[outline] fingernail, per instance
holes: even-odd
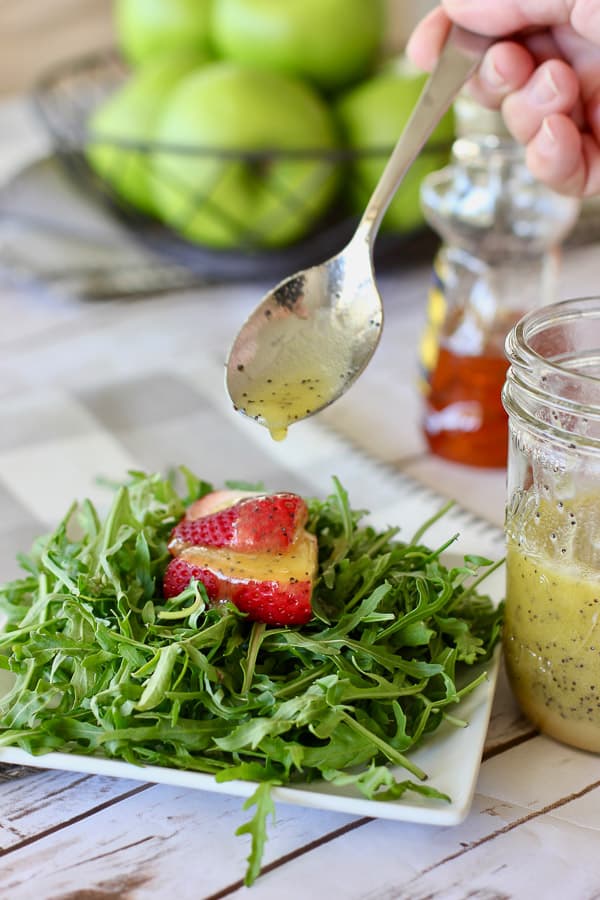
[[[532,89],[532,94],[535,101],[540,104],[546,104],[551,102],[559,95],[559,90],[553,77],[550,69],[544,68],[538,75],[534,82]]]
[[[553,152],[556,144],[556,138],[555,136],[548,118],[544,118],[536,139],[536,143],[538,151],[549,154]]]
[[[488,54],[484,59],[479,73],[481,80],[494,89],[498,89],[506,85],[506,81],[504,77],[495,66],[493,58]]]

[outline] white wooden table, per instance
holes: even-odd
[[[202,463],[212,478],[220,451],[237,438],[217,439],[204,451],[184,444],[189,421],[199,430],[206,414],[189,408],[193,400],[178,392],[164,422],[154,415],[163,388],[192,354],[205,390],[223,390],[214,378],[233,334],[267,285],[226,286],[159,298],[86,304],[73,298],[0,283],[0,503],[5,519],[0,530],[0,579],[14,576],[13,554],[81,488],[78,459],[96,453],[99,470],[115,475],[129,464]],[[501,674],[472,810],[463,825],[441,828],[278,805],[277,822],[267,846],[264,872],[248,896],[258,898],[484,898],[539,897],[589,900],[600,895],[600,766],[597,756],[569,749],[537,734],[519,714]],[[15,900],[146,900],[173,896],[181,900],[241,896],[247,846],[233,831],[247,818],[239,798],[91,775],[41,771],[0,781],[0,898]],[[387,318],[380,350],[355,388],[323,415],[322,420],[369,455],[446,495],[459,497],[463,506],[499,528],[503,514],[504,473],[477,471],[447,464],[428,454],[419,431],[416,346],[423,320],[428,274],[426,266],[403,269],[381,280]],[[593,293],[599,284],[600,258],[596,248],[576,249],[566,254],[561,295]],[[19,147],[35,147],[35,138],[12,108],[12,140],[2,149],[5,172],[19,156]],[[118,385],[127,382],[135,402],[137,421],[119,421]],[[257,444],[248,455],[249,467],[269,480],[270,456]],[[112,415],[112,429],[89,431]],[[54,428],[69,440],[56,442]]]

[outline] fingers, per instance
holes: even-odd
[[[527,49],[518,44],[511,42],[502,42],[493,46],[486,54],[478,72],[471,80],[469,84],[469,89],[476,100],[483,105],[494,108],[498,108],[508,94],[519,89],[525,85],[534,71],[535,63]]]
[[[593,136],[581,133],[570,117],[560,114],[552,114],[544,120],[541,127],[527,147],[526,156],[528,166],[533,175],[560,193],[576,196],[591,196],[600,193],[600,146]]]
[[[500,3],[481,3],[481,0],[442,0],[442,4],[449,18],[470,29],[484,34],[501,36],[530,27],[557,26],[570,24],[575,31],[592,43],[600,46],[600,6],[597,0],[538,0],[504,0]]]
[[[411,35],[406,46],[406,53],[415,65],[426,71],[430,71],[434,68],[449,31],[451,23],[441,7],[437,7],[420,21]]]
[[[505,122],[512,135],[519,141],[526,144],[535,136],[548,116],[557,113],[571,115],[577,103],[579,94],[579,82],[571,67],[562,61],[555,59],[544,63],[538,67],[523,87],[506,97],[502,106],[502,111]]]
[[[488,35],[506,35],[529,27],[562,24],[569,22],[570,7],[579,3],[597,4],[597,0],[576,0],[569,3],[564,0],[539,0],[533,3],[529,0],[504,0],[500,3],[483,3],[479,0],[442,0],[442,4],[449,18],[466,28]]]
[[[571,24],[575,31],[593,44],[600,46],[600,7],[597,0],[575,0],[571,14],[570,19]]]
[[[513,42],[502,42],[493,46],[486,54],[478,73],[469,83],[470,90],[477,101],[487,106],[499,107],[507,94],[522,87],[531,75],[534,68],[534,62],[531,55],[525,47]],[[439,6],[422,20],[412,34],[406,48],[407,55],[419,68],[429,71],[433,69],[447,36],[451,22]]]
[[[535,177],[562,193],[584,196],[600,193],[600,1],[593,0],[505,0],[501,3],[482,4],[479,0],[441,0],[442,4],[420,23],[407,45],[407,53],[419,67],[429,70],[433,68],[446,39],[452,20],[479,33],[505,35],[534,26],[551,26],[545,31],[528,31],[519,41],[501,40],[488,50],[476,76],[469,83],[471,94],[483,105],[502,109],[507,126],[516,139],[526,145],[528,165]]]

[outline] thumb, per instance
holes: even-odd
[[[528,0],[505,0],[501,3],[482,3],[478,0],[442,0],[442,5],[450,18],[466,28],[488,35],[501,36],[532,27],[550,27],[570,24],[573,29],[591,42],[600,46],[600,3],[596,0],[539,0],[535,4]]]

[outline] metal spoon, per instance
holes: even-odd
[[[325,262],[295,274],[280,283],[266,296],[244,324],[234,342],[227,361],[227,389],[236,408],[266,426],[276,440],[285,437],[289,425],[321,410],[338,398],[350,387],[369,362],[379,342],[383,321],[383,309],[373,270],[373,245],[384,214],[404,176],[460,89],[473,73],[493,40],[452,26],[436,67],[426,83],[415,108],[384,170],[352,239],[342,251]]]

